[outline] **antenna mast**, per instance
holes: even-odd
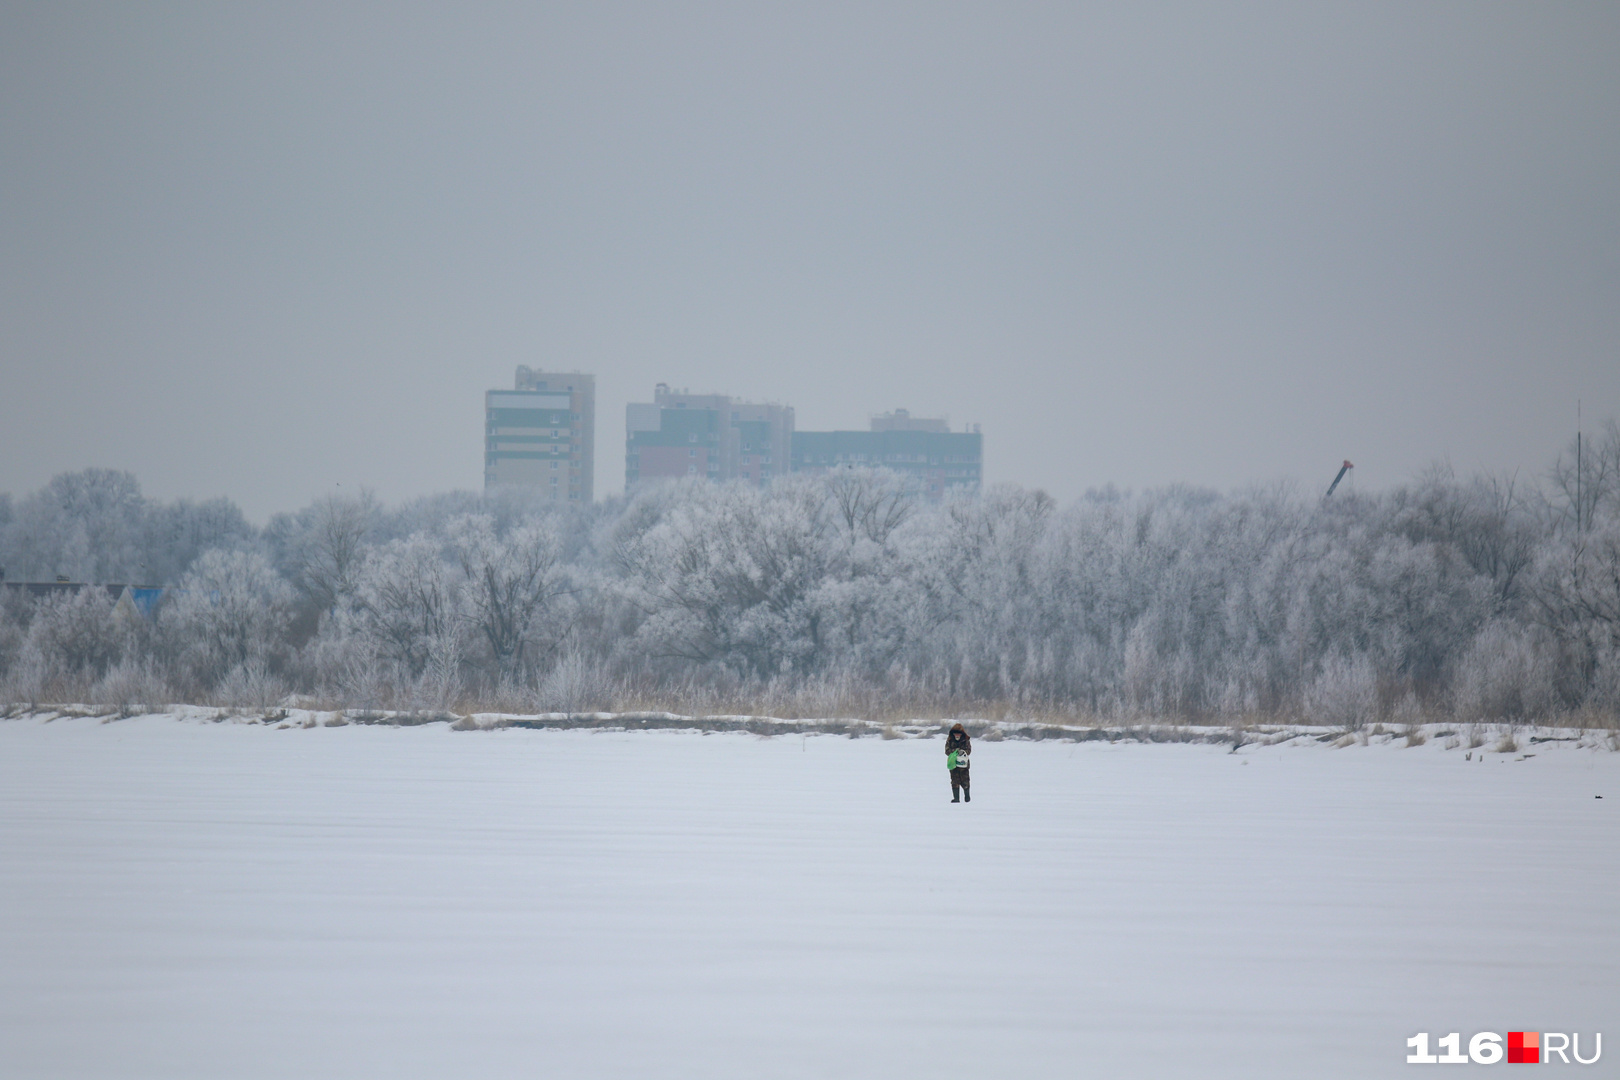
[[[1332,495],[1337,487],[1348,471],[1350,471],[1355,466],[1348,460],[1344,460],[1341,468],[1335,478],[1330,485],[1323,497],[1324,501]]]

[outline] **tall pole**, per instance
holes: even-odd
[[[1327,490],[1323,497],[1324,501],[1333,494],[1342,479],[1354,466],[1350,461],[1344,460],[1341,468]]]
[[[1577,412],[1577,480],[1576,518],[1576,529],[1578,536],[1581,531],[1583,513],[1582,508],[1582,474],[1583,470],[1582,457],[1581,403],[1578,397]]]

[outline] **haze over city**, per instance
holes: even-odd
[[[983,427],[985,482],[1011,481],[1069,499],[1094,486],[1237,485],[1286,477],[1324,487],[1344,457],[1357,462],[1350,483],[1381,489],[1446,458],[1460,470],[1540,473],[1574,433],[1577,399],[1593,421],[1620,413],[1620,94],[1614,74],[1620,14],[1612,5],[1431,5],[1416,7],[1229,5],[1214,7],[578,6],[385,9],[5,6],[0,13],[0,490],[22,495],[60,472],[94,466],[132,470],[153,497],[231,497],[257,521],[326,493],[370,486],[386,501],[481,484],[484,391],[509,385],[516,364],[597,374],[596,497],[623,490],[625,403],[649,400],[655,382],[794,406],[800,429],[858,429],[895,407]]]

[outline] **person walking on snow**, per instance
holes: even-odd
[[[947,737],[945,748],[953,798],[951,802],[971,801],[970,791],[969,758],[971,751],[971,741],[961,723],[956,723],[950,730]]]

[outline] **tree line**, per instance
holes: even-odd
[[[1381,494],[1340,490],[1330,500],[1279,483],[1225,494],[1182,486],[1134,494],[1102,488],[1062,507],[1044,493],[1005,485],[936,505],[920,501],[894,473],[866,470],[780,479],[766,490],[698,481],[662,484],[585,508],[553,509],[514,491],[490,498],[452,492],[388,509],[368,495],[325,498],[255,528],[229,500],[162,503],[143,497],[132,475],[101,469],[63,475],[21,500],[0,495],[0,562],[8,578],[172,585],[151,613],[94,588],[35,598],[9,587],[0,606],[0,698],[13,703],[70,702],[144,708],[180,701],[260,708],[295,693],[338,708],[542,711],[648,708],[809,715],[1033,715],[1226,723],[1271,717],[1346,726],[1432,718],[1613,723],[1620,710],[1620,429],[1612,421],[1578,458],[1570,447],[1542,477],[1459,476],[1442,466]]]

